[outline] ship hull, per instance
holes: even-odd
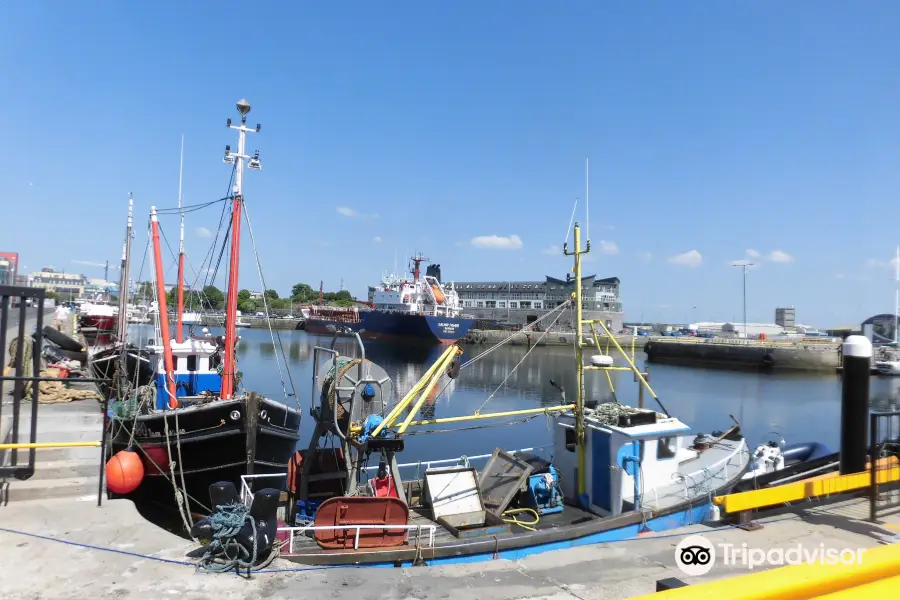
[[[253,395],[235,400],[218,400],[187,408],[154,412],[134,417],[112,417],[111,453],[129,448],[132,443],[131,430],[134,425],[133,445],[144,463],[144,477],[139,487],[129,494],[119,495],[110,493],[110,497],[126,497],[141,505],[155,505],[161,508],[176,508],[174,492],[170,480],[169,456],[173,460],[179,488],[183,479],[193,512],[204,512],[204,507],[197,503],[208,504],[208,486],[218,481],[231,481],[240,489],[242,475],[276,473],[284,473],[299,440],[300,412],[275,401]],[[263,479],[261,487],[280,488],[284,482],[277,479]],[[169,439],[166,443],[166,421],[168,421]]]
[[[308,332],[316,334],[329,334],[334,333],[327,327],[347,328],[359,332],[363,339],[391,341],[416,341],[435,344],[451,344],[465,336],[475,323],[472,319],[453,317],[392,313],[377,311],[361,312],[358,322],[349,322],[311,317],[306,320],[305,328]]]

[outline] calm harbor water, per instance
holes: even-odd
[[[670,413],[686,422],[696,433],[723,430],[731,425],[730,414],[740,421],[751,445],[781,436],[789,443],[818,440],[837,450],[840,422],[841,381],[838,375],[806,374],[787,375],[727,371],[653,364],[651,384]],[[522,347],[500,347],[468,367],[423,409],[427,416],[444,417],[470,414],[483,405],[482,413],[555,405],[561,403],[560,393],[548,382],[552,379],[570,390],[574,390],[574,372],[571,348],[545,347],[535,349],[502,386],[503,381],[528,350]],[[268,330],[242,329],[238,350],[239,368],[244,374],[244,388],[300,406],[305,416],[302,445],[307,443],[313,420],[307,415],[310,408],[313,346],[329,346],[331,337],[314,336],[302,331],[280,331],[280,336],[296,395],[285,398],[276,357],[277,337],[274,342]],[[471,422],[435,427],[442,432],[423,435],[412,429],[402,461],[409,462],[489,453],[496,447],[511,449],[551,444],[551,433],[547,417],[542,415],[522,423],[497,427],[497,421]],[[385,369],[392,380],[398,398],[407,392],[443,350],[439,347],[421,349],[369,341],[366,345],[367,357]],[[886,410],[895,400],[900,380],[871,378],[871,406]],[[637,387],[630,372],[610,373],[620,402],[636,405]],[[588,396],[603,399],[612,397],[605,373],[589,371],[586,386]],[[338,348],[344,354],[355,356],[355,341],[341,338]],[[488,348],[466,347],[465,361]],[[282,363],[286,391],[290,394],[293,388]],[[643,368],[643,354],[638,353],[636,363]],[[646,406],[653,406],[653,399],[646,393]]]

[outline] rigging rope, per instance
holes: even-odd
[[[520,330],[516,332],[511,333],[507,338],[464,363],[460,365],[460,371],[468,367],[512,340],[515,336],[524,332],[532,331],[537,325],[557,311],[560,311],[560,316],[565,308],[567,308],[571,301],[566,301],[548,312],[533,322],[527,325]],[[436,401],[456,379],[450,378],[435,396]]]
[[[244,211],[259,276],[263,291],[262,297],[267,327],[274,347],[276,341],[275,338],[277,334],[278,343],[288,376],[292,390],[290,395],[294,396],[298,409],[300,408],[300,403],[296,393],[296,389],[294,384],[281,338],[280,333],[274,333],[269,315],[268,303],[266,293],[267,288],[252,228],[249,212],[245,204]],[[288,401],[288,395],[281,366],[281,362],[276,352],[275,357],[285,401]],[[288,415],[287,411],[285,411],[285,423],[286,425]]]
[[[484,402],[475,412],[477,416],[484,407],[506,383],[511,376],[515,373],[528,356],[546,335],[549,329],[552,328],[562,315],[564,311],[559,311],[559,313],[551,323],[549,327],[543,331],[541,335],[529,349],[522,358],[506,376],[503,380]]]

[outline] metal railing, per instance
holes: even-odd
[[[0,477],[10,476],[23,480],[33,476],[35,469],[35,447],[29,447],[27,463],[21,464],[18,444],[23,443],[20,439],[20,422],[29,382],[31,403],[30,428],[26,444],[35,444],[37,436],[37,422],[41,360],[41,349],[42,335],[35,336],[32,348],[30,376],[26,374],[25,340],[30,339],[25,327],[29,316],[27,309],[27,300],[31,300],[31,304],[36,305],[38,332],[43,326],[45,291],[41,288],[10,286],[0,286],[0,370],[0,390],[8,380],[13,383],[11,426],[8,434],[0,442],[12,444],[8,457],[3,456],[0,462]],[[11,309],[10,303],[14,299],[18,300],[17,348],[11,362],[13,376],[6,376],[7,359],[6,354],[8,341],[7,334]],[[0,402],[0,422],[2,422],[2,402]]]
[[[869,465],[870,477],[869,499],[870,503],[870,521],[879,522],[879,514],[900,511],[900,481],[890,481],[885,475],[892,469],[896,470],[900,456],[900,411],[873,411],[870,415],[870,461]]]
[[[359,539],[362,531],[377,530],[392,530],[417,531],[417,546],[427,549],[433,548],[437,525],[428,525],[416,524],[412,525],[368,524],[347,524],[349,525],[282,527],[278,528],[277,532],[285,532],[289,534],[288,547],[288,554],[294,554],[294,540],[296,535],[301,535],[307,532],[349,530],[355,532],[354,545],[354,550],[359,549]],[[428,531],[428,541],[426,546],[419,546],[419,540],[423,531]]]

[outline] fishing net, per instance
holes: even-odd
[[[637,414],[641,412],[635,408],[615,402],[600,403],[596,408],[585,408],[585,415],[606,425],[615,426],[619,425],[621,416]]]

